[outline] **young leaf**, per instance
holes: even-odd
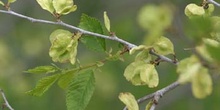
[[[123,93],[120,93],[119,95],[119,99],[125,104],[128,109],[129,110],[139,110],[139,107],[135,98],[131,93],[127,92]]]
[[[104,11],[104,22],[105,26],[108,31],[109,33],[110,31],[110,21],[106,11]]]
[[[147,83],[148,87],[151,88],[157,87],[159,83],[159,79],[158,74],[156,70],[154,65],[150,64],[147,64],[145,69],[144,67],[141,73],[140,72],[140,77],[143,82]]]
[[[159,81],[158,75],[156,70],[155,70],[154,66],[143,61],[136,61],[127,66],[124,72],[124,75],[127,80],[132,82],[133,85],[148,85],[150,88],[155,87],[158,85]]]
[[[214,9],[214,5],[212,4],[208,4],[208,9],[205,9],[206,16],[207,15],[209,16],[213,13]]]
[[[154,103],[153,99],[152,101],[151,99],[146,106],[145,110],[150,110],[150,109]]]
[[[75,59],[77,52],[78,40],[81,35],[82,34],[78,33],[74,35],[68,31],[60,29],[56,30],[50,35],[50,40],[52,45],[51,45],[50,49],[49,54],[54,62],[59,62],[64,63],[68,61],[70,61],[72,65],[73,64],[75,63],[76,57]]]
[[[87,15],[83,14],[81,17],[80,23],[79,24],[79,28],[87,30],[93,32],[101,34],[103,34],[103,31],[102,26],[98,20],[94,18],[90,17]],[[88,35],[82,35],[84,36],[80,38],[80,41],[87,46],[87,48],[91,49],[92,50],[101,52],[106,50],[105,39],[92,36]]]
[[[189,17],[190,18],[194,16],[201,16],[205,14],[205,11],[203,7],[201,6],[199,6],[195,4],[191,3],[192,4],[188,4],[185,8],[185,15]]]
[[[191,82],[192,80],[193,77],[194,79],[195,74],[198,73],[198,72],[201,67],[201,65],[196,56],[192,56],[188,58],[186,58],[180,61],[177,67],[177,73],[181,74],[180,75],[178,81],[183,84],[184,83]]]
[[[209,74],[208,75],[208,71],[207,69],[203,67],[203,69],[202,67],[192,80],[192,87],[193,95],[197,98],[202,99],[200,98],[204,98],[212,93],[212,80]]]
[[[8,2],[9,4],[15,2],[17,0],[8,0]]]
[[[53,5],[54,9],[55,9],[56,13],[63,15],[65,15],[71,12],[74,12],[77,8],[76,4],[75,6],[73,0],[54,0],[52,1]]]
[[[53,66],[39,66],[32,69],[28,69],[27,71],[24,72],[37,74],[42,73],[48,73],[46,74],[51,73],[53,73],[57,71],[57,68]]]
[[[0,5],[4,6],[5,4],[1,1],[0,0]]]
[[[151,55],[149,54],[149,50],[143,50],[137,54],[135,58],[135,61],[142,61],[149,62],[151,59]]]
[[[56,74],[54,75],[45,77],[38,81],[38,82],[35,88],[25,93],[35,96],[41,96],[53,85],[60,76],[60,74]]]
[[[52,14],[53,14],[54,10],[54,8],[52,2],[54,0],[37,0],[38,4],[42,7],[41,8],[48,11]]]
[[[207,50],[212,58],[216,61],[220,62],[220,46],[219,42],[218,45],[212,45],[215,43],[211,44],[206,44]]]
[[[171,25],[172,21],[172,12],[170,8],[169,7],[164,5],[164,6],[149,5],[142,7],[138,15],[138,21],[140,26],[144,29],[150,31],[150,33],[155,33],[160,32],[166,28]]]
[[[93,72],[94,71],[88,70],[86,72],[80,73],[74,77],[69,85],[67,92],[66,97],[67,110],[84,110],[85,108],[88,104],[91,98],[95,88],[94,82],[95,84],[95,80]]]
[[[159,37],[155,42],[153,45],[153,47],[157,53],[163,55],[174,54],[174,47],[172,42],[167,38],[162,36],[163,37]]]

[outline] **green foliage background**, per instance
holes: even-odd
[[[62,110],[66,109],[65,100],[65,92],[55,85],[41,97],[35,97],[25,94],[25,92],[33,88],[38,80],[43,76],[24,73],[25,70],[41,65],[49,65],[52,61],[48,54],[50,44],[49,41],[49,35],[54,30],[63,27],[43,24],[32,23],[26,20],[12,16],[0,13],[0,86],[5,92],[10,103],[14,109],[20,110],[24,109],[39,110]],[[175,14],[173,24],[166,32],[166,36],[174,43],[176,55],[178,59],[182,59],[190,55],[190,51],[183,50],[183,48],[189,48],[183,28],[187,18],[184,14],[184,9],[187,4],[194,2],[199,4],[201,0],[186,1],[182,0],[140,0],[136,1],[132,0],[110,0],[106,1],[100,0],[93,1],[89,0],[75,0],[74,2],[78,7],[77,11],[61,18],[61,19],[67,23],[77,26],[80,19],[81,13],[85,13],[90,16],[95,17],[100,20],[103,20],[103,12],[106,10],[111,21],[111,30],[115,32],[117,36],[125,40],[138,45],[142,43],[145,32],[138,26],[137,19],[137,15],[140,8],[145,5],[150,3],[157,4],[166,3],[172,6]],[[133,57],[125,54],[125,62],[118,61],[114,62],[108,62],[101,68],[102,72],[95,72],[96,86],[94,94],[86,110],[119,110],[125,106],[119,101],[118,96],[120,92],[131,92],[138,98],[155,91],[169,84],[177,79],[176,67],[167,63],[162,63],[157,67],[160,79],[160,82],[158,87],[150,89],[146,86],[138,87],[133,86],[124,78],[123,73],[126,66],[133,61]],[[202,100],[195,99],[192,95],[190,85],[181,86],[165,95],[160,101],[157,109],[170,110],[174,109],[183,110],[205,110],[209,109],[214,110],[219,110],[220,106],[217,102],[220,102],[220,83],[219,76],[214,76],[214,89],[212,95]],[[13,4],[11,9],[19,13],[36,18],[54,20],[54,19],[49,13],[44,10],[42,10],[35,0],[19,0]],[[79,44],[78,57],[82,64],[93,63],[103,57],[105,55],[88,50],[84,45]],[[110,41],[106,41],[107,45],[117,47],[117,43]],[[219,14],[220,8],[216,8],[214,13]]]

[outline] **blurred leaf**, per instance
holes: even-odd
[[[194,17],[190,19],[189,19],[186,25],[185,30],[186,35],[196,43],[198,44],[201,43],[202,39],[205,38],[209,38],[211,37],[210,33],[213,31],[213,27],[212,23],[210,19],[206,17]]]
[[[186,58],[180,61],[177,67],[177,73],[181,74],[179,76],[179,77],[178,81],[183,84],[189,82],[193,81],[192,80],[193,77],[194,79],[195,74],[198,73],[198,72],[201,67],[201,65],[196,56],[192,56],[188,58]]]
[[[208,9],[205,9],[205,14],[209,16],[213,13],[214,9],[214,5],[212,4],[208,4]]]
[[[159,37],[155,42],[154,44],[153,42],[153,47],[157,53],[162,55],[175,54],[174,51],[174,47],[172,42],[167,38],[162,36],[163,37]]]
[[[60,76],[60,74],[56,74],[54,75],[45,77],[39,80],[35,88],[25,93],[35,96],[41,96],[53,85]]]
[[[82,73],[80,73],[73,78],[69,86],[67,91],[66,98],[67,110],[84,110],[88,104],[91,98],[95,88],[94,82],[95,84],[95,80],[94,76],[93,71],[89,70]]]
[[[211,18],[211,22],[213,26],[213,31],[212,29],[211,35],[213,38],[214,39],[218,41],[219,43],[220,41],[220,17],[218,16],[212,16]]]
[[[63,89],[66,89],[72,80],[74,76],[77,71],[77,69],[73,71],[70,71],[62,73],[61,77],[59,78],[58,83],[59,87]]]
[[[149,62],[151,59],[151,55],[149,54],[149,50],[143,50],[137,54],[135,58],[135,61],[142,61]]]
[[[185,15],[189,17],[190,18],[196,16],[201,16],[205,14],[205,11],[203,7],[201,6],[199,6],[195,4],[191,3],[192,4],[188,4],[185,8]]]
[[[97,67],[101,67],[104,66],[104,62],[100,61],[97,61],[96,63]]]
[[[104,11],[104,23],[106,28],[110,33],[110,21],[106,11]]]
[[[153,99],[152,101],[151,99],[146,106],[145,110],[150,110],[150,109],[154,103]]]
[[[140,26],[144,29],[149,31],[153,31],[156,32],[164,30],[166,28],[171,25],[172,17],[172,13],[171,9],[167,6],[163,5],[159,6],[153,5],[147,5],[143,7],[142,7],[138,15],[138,21]]]
[[[102,26],[98,20],[94,18],[87,16],[89,15],[83,14],[81,17],[80,23],[79,24],[79,28],[84,29],[88,31],[94,32],[96,33],[103,34]],[[92,50],[101,52],[106,50],[105,39],[93,36],[87,35],[82,35],[84,36],[80,38],[80,41],[88,47],[86,48],[88,48]]]
[[[192,90],[195,97],[201,99],[201,98],[205,98],[206,96],[211,94],[212,92],[212,80],[209,74],[208,75],[208,70],[205,68],[200,68],[199,72],[196,74],[195,75],[192,80]]]
[[[1,1],[0,0],[0,5],[4,6],[5,4]]]
[[[145,63],[147,62],[141,61],[136,61],[127,66],[124,72],[124,75],[127,80],[132,82],[132,84],[137,86],[138,85],[148,85],[148,87],[153,88],[151,87],[156,87],[158,85],[159,81],[158,75],[156,70],[154,66],[155,65],[149,64]]]
[[[220,43],[215,40],[207,38],[205,38],[204,40],[203,38],[203,43],[200,45],[196,47],[197,52],[205,59],[210,62],[211,62],[215,61],[211,55],[211,53],[214,53],[212,52],[209,52],[208,50],[209,48],[207,47],[216,47],[220,46]],[[215,53],[215,51],[214,54],[218,54],[219,53]]]
[[[28,69],[27,71],[24,72],[37,74],[42,73],[53,73],[57,71],[58,69],[56,67],[52,66],[39,66],[32,69]]]
[[[56,11],[56,13],[63,15],[65,15],[76,10],[77,8],[76,4],[75,6],[73,0],[53,0],[52,4],[53,2],[53,6]]]
[[[42,7],[41,8],[48,11],[52,14],[53,14],[54,10],[54,8],[52,2],[54,0],[37,0],[38,4]]]
[[[17,0],[8,0],[8,2],[9,4],[15,2]]]
[[[78,40],[81,35],[81,33],[78,33],[74,35],[68,31],[60,29],[56,29],[50,36],[50,40],[52,45],[51,45],[50,49],[49,54],[54,62],[59,62],[64,63],[68,61],[70,61],[72,65],[73,64],[75,63],[76,57],[77,52]]]
[[[207,45],[209,44],[205,45],[207,46],[207,49],[210,55],[213,59],[216,59],[214,60],[220,62],[220,45],[216,46],[210,45],[211,44]]]
[[[125,104],[128,109],[129,110],[139,110],[139,108],[137,102],[135,98],[131,93],[127,92],[123,93],[120,93],[119,95],[119,99]]]

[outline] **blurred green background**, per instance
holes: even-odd
[[[25,94],[25,92],[33,88],[42,75],[34,75],[22,72],[28,69],[42,65],[49,65],[52,61],[48,54],[49,46],[50,48],[49,37],[50,33],[54,30],[60,28],[66,29],[65,27],[43,24],[35,23],[13,16],[0,13],[0,88],[4,90],[8,100],[15,110],[66,110],[65,99],[65,91],[61,90],[57,85],[52,86],[52,88],[41,97],[36,97]],[[94,0],[74,0],[75,3],[78,7],[77,11],[61,18],[65,22],[77,26],[82,13],[85,13],[98,19],[103,21],[103,12],[106,10],[111,21],[111,30],[115,32],[117,36],[125,40],[138,45],[142,43],[144,38],[145,32],[138,26],[137,19],[138,12],[143,5],[152,4],[161,4],[165,3],[172,6],[174,15],[174,19],[171,27],[166,32],[165,36],[169,38],[174,43],[176,55],[179,60],[191,55],[190,51],[185,51],[184,48],[189,48],[183,29],[186,18],[184,14],[184,9],[187,4],[193,2],[199,4],[202,0],[131,0]],[[123,72],[126,66],[133,61],[134,56],[130,56],[126,53],[124,56],[125,61],[107,62],[104,67],[101,68],[101,72],[96,72],[96,89],[92,98],[86,110],[120,110],[124,107],[123,103],[119,101],[118,96],[120,92],[130,92],[134,94],[136,98],[142,97],[168,85],[176,80],[178,76],[175,71],[176,66],[166,63],[162,63],[157,67],[160,79],[160,82],[158,87],[150,89],[146,86],[135,87],[130,83],[126,81],[123,75]],[[214,89],[212,95],[202,100],[195,99],[192,95],[189,84],[181,86],[164,95],[156,109],[161,110],[220,110],[220,81],[217,77],[214,81]],[[50,13],[42,10],[35,0],[17,0],[11,7],[12,10],[25,15],[36,18],[50,20],[54,20]],[[88,63],[92,63],[103,58],[104,54],[100,54],[89,50],[83,45],[80,43],[77,58],[81,61],[82,65]],[[115,42],[111,41],[107,41],[107,47],[119,45]],[[147,102],[140,105],[141,110],[143,110]],[[220,8],[216,7],[215,14],[219,14]],[[2,97],[0,97],[0,103],[3,102]]]

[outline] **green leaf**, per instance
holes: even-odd
[[[141,9],[138,15],[138,20],[139,24],[142,28],[151,32],[160,32],[165,29],[169,26],[171,25],[172,19],[172,13],[171,9],[167,6],[163,5],[159,6],[155,5],[150,4],[152,5],[147,5],[142,8]]]
[[[17,0],[8,0],[8,2],[9,4],[15,2]]]
[[[53,0],[52,4],[53,3],[54,10],[55,8],[56,13],[63,15],[65,15],[71,12],[74,12],[77,8],[76,4],[75,6],[73,0]]]
[[[79,24],[79,28],[84,29],[88,31],[94,32],[96,33],[103,34],[103,31],[102,26],[98,20],[94,18],[90,17],[87,15],[83,14],[81,17],[81,19]],[[80,41],[88,47],[86,48],[88,48],[95,51],[102,52],[106,50],[105,39],[93,36],[87,35],[82,35],[84,36],[80,38]]]
[[[127,66],[124,72],[124,75],[127,80],[132,82],[132,84],[137,86],[138,85],[148,85],[148,87],[153,88],[151,87],[156,87],[158,85],[159,81],[158,75],[156,70],[154,66],[155,65],[149,64],[145,63],[147,62],[141,61],[136,61]]]
[[[38,82],[35,88],[25,93],[35,96],[41,96],[53,85],[60,76],[60,74],[56,74],[54,75],[45,77],[38,81]]]
[[[109,33],[110,31],[110,21],[106,11],[104,11],[104,22],[105,26],[108,31]]]
[[[59,87],[63,89],[66,89],[72,80],[74,76],[77,71],[78,70],[73,70],[75,71],[66,72],[65,71],[59,79],[58,82]]]
[[[146,106],[145,110],[150,110],[150,109],[154,103],[154,100],[150,100]]]
[[[200,98],[204,98],[212,93],[212,80],[209,74],[208,75],[208,70],[205,68],[201,68],[192,80],[192,87],[193,95],[197,98],[202,99]]]
[[[88,104],[91,98],[95,88],[94,82],[95,84],[95,80],[94,76],[93,71],[89,70],[75,76],[72,80],[69,86],[67,91],[66,98],[67,110],[84,110],[85,108]]]
[[[38,4],[42,7],[41,8],[48,11],[52,14],[53,14],[54,10],[54,8],[52,2],[54,0],[37,0]]]
[[[201,6],[199,6],[195,4],[191,3],[192,4],[188,4],[185,8],[185,15],[189,17],[190,18],[196,16],[201,16],[205,14],[205,11],[203,7]]]
[[[175,54],[174,51],[174,47],[172,42],[167,38],[162,36],[163,37],[159,37],[155,42],[153,45],[153,47],[157,53],[162,55]]]
[[[211,49],[212,47],[217,48],[219,45],[220,47],[220,43],[215,40],[207,38],[205,38],[204,40],[203,38],[203,43],[200,45],[196,47],[196,51],[205,59],[210,62],[216,61],[212,58],[214,58],[219,57],[218,53],[220,52],[216,52],[219,50],[220,49],[215,49],[218,50],[213,52],[211,52],[210,53],[209,49],[213,50]],[[214,54],[213,53],[218,55],[215,57],[211,55]]]
[[[186,58],[180,61],[177,67],[177,73],[181,74],[179,76],[179,77],[178,81],[183,84],[189,82],[191,82],[192,78],[194,78],[195,74],[198,73],[198,72],[201,67],[201,65],[197,57],[196,56],[192,56],[188,58]]]
[[[208,9],[205,9],[205,14],[209,16],[213,13],[214,9],[214,5],[212,4],[208,4]]]
[[[206,45],[207,47],[207,49],[210,55],[213,59],[216,59],[214,60],[220,62],[220,45],[216,46],[210,45]]]
[[[135,98],[131,93],[127,92],[123,93],[120,93],[119,95],[119,99],[125,104],[128,109],[129,110],[139,110],[139,108],[137,102]]]
[[[152,60],[150,53],[149,55],[149,50],[143,50],[137,54],[135,58],[135,61],[143,61],[147,62],[151,61],[151,58]]]
[[[154,65],[150,64],[147,64],[145,69],[144,67],[140,74],[140,77],[143,82],[147,83],[148,87],[151,88],[157,87],[159,83],[159,79],[158,74],[156,70]]]
[[[203,38],[209,38],[211,37],[210,33],[213,32],[213,25],[210,18],[206,17],[202,17],[198,16],[199,17],[193,17],[190,19],[188,19],[185,29],[185,32],[188,37],[196,43],[199,44],[201,43]]]
[[[28,69],[27,71],[24,72],[37,74],[42,73],[48,73],[46,74],[51,73],[53,73],[57,71],[58,69],[56,67],[52,66],[39,66],[32,69]]]
[[[76,59],[77,52],[78,40],[81,35],[81,33],[78,33],[74,35],[68,31],[60,29],[56,30],[50,35],[50,41],[52,45],[51,45],[50,49],[49,54],[54,62],[59,62],[64,63],[68,61],[70,61],[71,64],[74,64]]]
[[[0,0],[0,5],[4,6],[5,4],[1,1]]]

